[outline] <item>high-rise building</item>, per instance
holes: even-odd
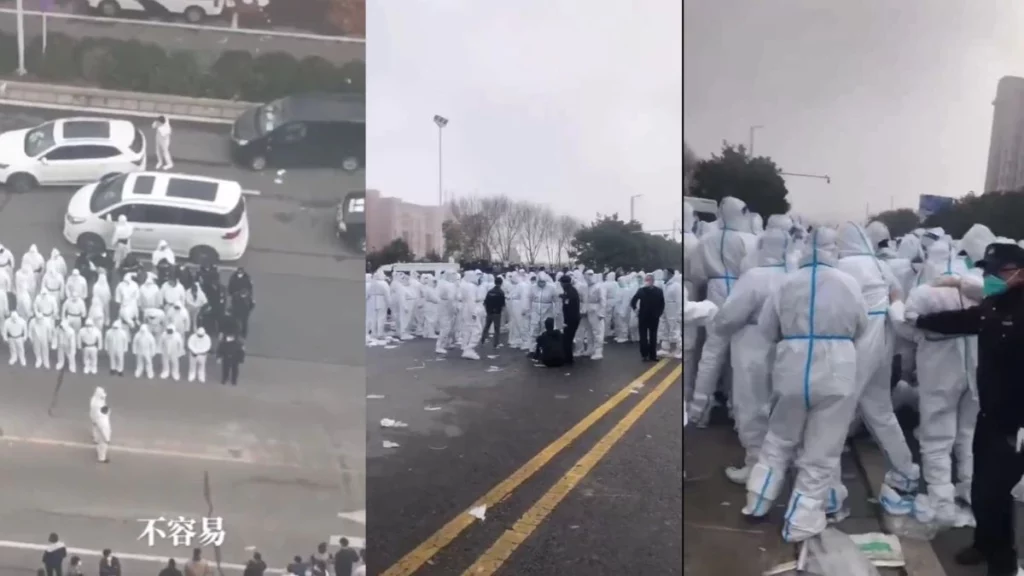
[[[993,122],[984,191],[1015,191],[1024,189],[1024,78],[1005,76],[998,83],[996,98],[993,103],[994,109]]]

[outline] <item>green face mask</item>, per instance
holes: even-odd
[[[983,287],[984,295],[986,297],[1002,294],[1008,290],[1008,285],[1006,281],[999,277],[994,275],[985,275]]]
[[[973,259],[969,256],[965,256],[965,261],[966,265],[969,269],[974,267],[974,263]]]

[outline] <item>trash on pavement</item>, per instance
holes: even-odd
[[[408,426],[408,424],[403,422],[388,418],[383,418],[380,422],[380,426],[387,428],[404,428]]]
[[[384,440],[383,443],[383,448],[396,448],[400,446],[398,443],[392,441]]]
[[[471,509],[469,512],[470,515],[482,521],[485,520],[486,512],[486,505],[480,505]]]
[[[495,366],[489,366],[484,372],[491,373],[503,371],[503,368],[502,368]]]

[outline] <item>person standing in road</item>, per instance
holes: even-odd
[[[638,317],[640,352],[644,361],[658,361],[656,353],[658,348],[657,335],[659,321],[665,309],[665,299],[662,289],[654,285],[654,275],[649,273],[644,276],[644,286],[639,289],[630,301],[630,307]]]
[[[102,557],[99,564],[99,576],[122,576],[121,566],[118,558],[112,554],[111,548],[102,550]]]
[[[48,543],[44,551],[42,558],[46,576],[62,576],[64,559],[66,558],[67,554],[66,546],[60,540],[56,533],[51,533],[48,539]]]
[[[494,279],[494,285],[486,294],[484,301],[484,306],[486,313],[486,317],[481,340],[481,346],[485,343],[489,330],[493,325],[493,345],[496,350],[499,345],[502,313],[506,305],[505,293],[502,289],[503,279],[500,276]]]
[[[183,576],[183,573],[177,568],[175,559],[169,559],[165,568],[161,570],[158,576]]]
[[[260,552],[257,551],[253,553],[253,557],[247,562],[246,567],[242,576],[264,576],[267,569],[267,565],[263,560]]]
[[[192,559],[185,565],[184,576],[213,576],[214,571],[208,562],[202,558],[202,550],[199,548],[194,548],[192,552]]]
[[[222,367],[222,385],[227,384],[229,380],[232,386],[236,386],[239,374],[239,366],[244,362],[245,354],[244,343],[232,334],[228,334],[220,344],[219,343],[217,354]]]
[[[360,554],[350,547],[350,541],[346,538],[340,538],[340,549],[334,554],[334,564],[335,576],[354,576],[353,569],[360,560]]]
[[[166,116],[160,115],[152,125],[155,135],[156,169],[170,170],[174,165],[170,151],[170,147],[172,131],[169,120]]]
[[[576,333],[581,321],[580,297],[578,292],[572,283],[572,277],[568,274],[563,274],[559,279],[562,289],[560,296],[562,303],[562,314],[564,325],[564,331],[562,332],[564,353],[564,360],[566,364],[573,364],[573,352]]]
[[[237,330],[236,334],[244,338],[248,336],[249,320],[250,316],[255,307],[255,303],[251,293],[248,289],[244,289],[232,294],[229,313],[233,320]]]

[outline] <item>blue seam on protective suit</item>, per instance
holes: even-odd
[[[970,379],[970,357],[968,339],[964,336],[957,336],[953,338],[961,340],[963,347],[963,357],[965,370],[967,371],[968,383]],[[954,275],[952,271],[952,264],[953,256],[951,251],[947,259],[947,264],[946,275]],[[958,293],[958,296],[961,310],[964,309],[962,294]]]
[[[731,230],[727,227],[723,226],[719,244],[720,260],[723,265],[723,269],[726,270],[726,274],[719,278],[725,280],[727,296],[731,293],[731,281],[736,280],[736,278],[729,275],[726,266],[724,255],[726,233]]]
[[[835,510],[838,506],[838,500],[835,488],[829,488],[829,510]]]
[[[815,229],[811,248],[812,252],[811,283],[811,289],[809,301],[809,333],[807,339],[808,344],[807,355],[807,359],[804,370],[804,391],[805,409],[810,410],[810,373],[812,362],[815,337],[815,329],[814,325],[815,315],[817,267],[817,248],[818,230]]]
[[[797,492],[790,507],[785,516],[783,534],[784,540],[789,540],[790,534],[791,519],[795,512],[802,496],[803,495]]]
[[[767,490],[773,474],[773,470],[769,469],[768,473],[758,493],[757,500],[754,508],[752,512],[752,516],[757,516],[757,513],[760,509],[761,505],[764,500],[764,495]]]

